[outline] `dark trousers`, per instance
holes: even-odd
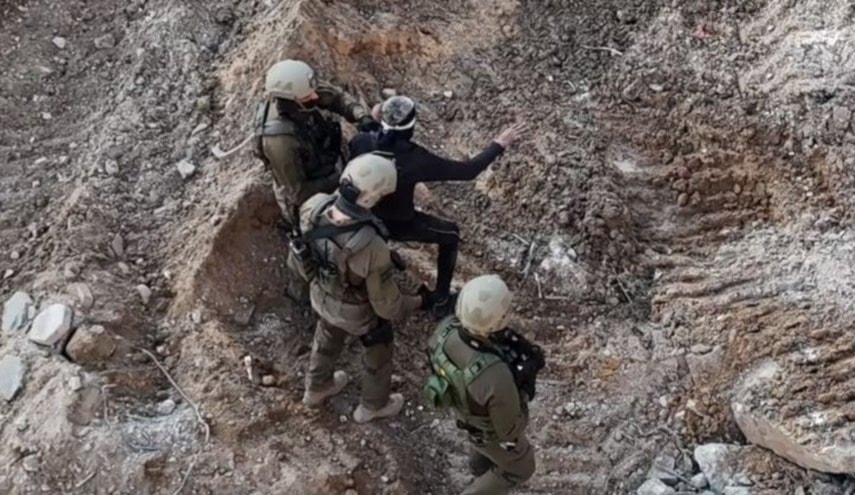
[[[450,288],[457,259],[458,248],[460,240],[460,234],[458,226],[453,222],[446,220],[421,212],[416,212],[414,217],[410,220],[405,221],[383,220],[389,231],[391,240],[402,242],[415,242],[438,245],[436,295],[441,299],[450,295]]]

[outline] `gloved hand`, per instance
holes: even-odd
[[[395,250],[390,250],[390,256],[392,263],[397,270],[402,271],[406,271],[407,267],[406,263],[402,256]]]
[[[357,130],[360,132],[373,132],[380,131],[381,127],[380,123],[375,120],[370,115],[366,115],[361,117],[357,123]]]
[[[435,291],[430,290],[425,284],[422,284],[417,291],[417,295],[421,297],[421,304],[420,309],[425,311],[431,308],[435,302],[436,295]]]

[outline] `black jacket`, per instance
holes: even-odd
[[[414,200],[414,192],[416,184],[423,182],[454,181],[464,181],[473,180],[503,153],[504,147],[492,141],[486,148],[473,158],[463,161],[452,160],[440,157],[408,139],[396,139],[380,145],[375,134],[364,133],[355,137],[351,143],[351,157],[368,152],[377,151],[393,154],[398,171],[397,187],[395,192],[381,200],[373,209],[373,213],[382,220],[399,221],[409,220],[415,215]]]

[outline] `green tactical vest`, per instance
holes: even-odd
[[[462,329],[462,325],[456,317],[452,315],[446,318],[438,327],[438,339],[435,347],[430,355],[430,361],[433,372],[424,388],[425,397],[428,403],[437,409],[452,408],[463,423],[482,432],[486,439],[496,434],[489,417],[477,415],[471,412],[468,388],[487,368],[502,360],[493,353],[479,352],[465,367],[461,368],[454,364],[445,352],[445,343],[452,334]]]

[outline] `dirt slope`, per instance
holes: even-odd
[[[213,144],[236,145],[248,135],[265,68],[278,58],[301,57],[372,104],[386,87],[398,88],[419,100],[421,141],[458,156],[476,152],[509,121],[531,121],[533,134],[475,184],[439,185],[431,208],[460,221],[465,238],[457,282],[486,271],[500,272],[517,291],[515,324],[544,344],[551,358],[532,409],[531,436],[538,450],[539,471],[520,493],[630,493],[644,481],[655,457],[668,454],[684,478],[698,472],[691,448],[705,442],[745,443],[742,430],[761,419],[798,441],[780,454],[803,465],[800,449],[851,448],[851,277],[852,105],[852,6],[842,1],[769,2],[515,1],[216,1],[202,4],[149,0],[129,2],[0,2],[0,107],[6,117],[0,132],[0,295],[26,290],[40,305],[56,301],[74,306],[76,331],[100,324],[117,344],[111,355],[84,364],[34,346],[22,332],[0,334],[0,356],[19,355],[28,366],[23,388],[14,400],[0,405],[0,491],[14,493],[346,493],[457,493],[466,483],[463,440],[446,417],[421,408],[419,396],[426,369],[422,347],[431,325],[413,318],[398,332],[396,387],[410,399],[404,416],[382,424],[358,427],[348,420],[359,391],[350,389],[320,413],[300,406],[312,319],[284,299],[284,251],[266,175],[247,148],[219,162],[208,151]],[[852,479],[807,471],[764,450],[752,449],[742,467],[754,493],[847,493]],[[429,279],[432,253],[411,245],[403,249],[415,272]],[[780,371],[759,381],[747,381],[769,361]],[[359,346],[348,348],[346,369],[357,372]],[[195,166],[194,175],[182,179],[176,164],[185,159]],[[81,300],[72,284],[87,284],[94,301]],[[151,290],[150,301],[141,297],[139,284]]]

